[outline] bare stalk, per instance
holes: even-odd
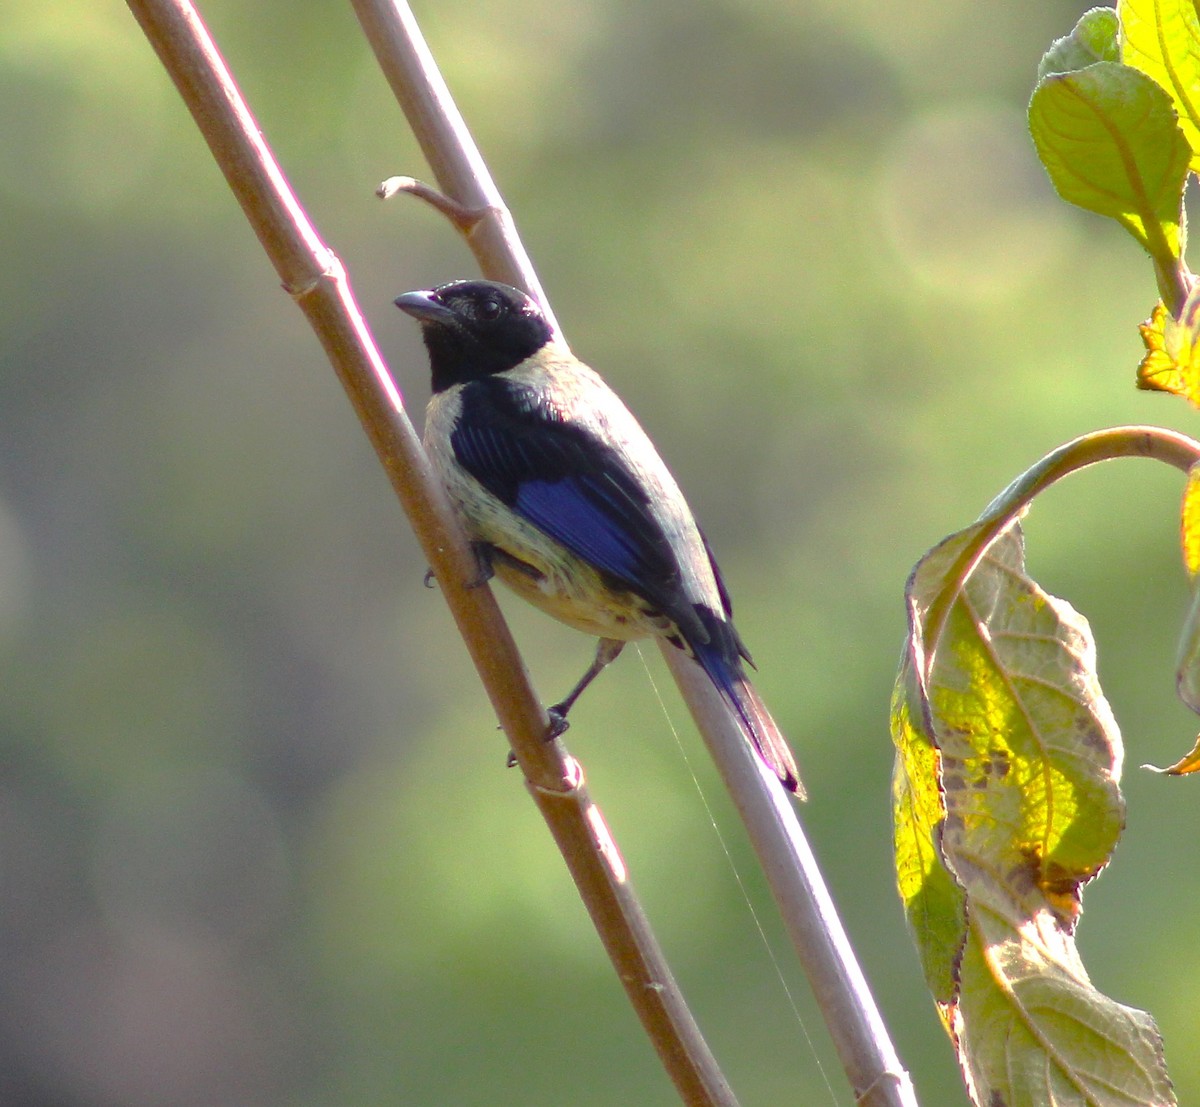
[[[128,0],[129,6],[181,94],[284,285],[307,316],[342,383],[415,530],[534,796],[565,858],[623,985],[684,1102],[699,1107],[736,1107],[736,1100],[703,1040],[649,928],[602,815],[586,794],[579,765],[563,754],[558,744],[543,741],[549,723],[533,692],[514,643],[488,588],[470,587],[478,570],[429,467],[402,403],[356,303],[340,260],[324,245],[291,190],[197,12],[186,0]],[[489,196],[471,196],[465,207],[490,207]]]
[[[909,1076],[900,1063],[789,800],[771,774],[763,772],[723,702],[692,661],[665,643],[662,649],[687,705],[737,804],[825,1018],[858,1103],[874,1107],[915,1107],[916,1097]],[[353,6],[391,86],[452,209],[446,212],[461,229],[453,207],[479,213],[464,234],[484,275],[523,287],[550,310],[509,214],[404,0],[352,0]]]

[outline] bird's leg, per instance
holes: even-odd
[[[567,713],[581,694],[606,666],[617,658],[625,646],[625,641],[601,637],[592,663],[570,692],[566,698],[548,709],[551,724],[546,740],[554,740],[568,729]]]
[[[570,727],[565,715],[584,690],[606,666],[618,657],[625,645],[625,641],[601,638],[598,643],[596,654],[589,668],[564,700],[548,709],[550,724],[545,740],[552,741],[563,734]],[[518,763],[515,754],[509,751],[506,764],[508,768],[513,768]]]

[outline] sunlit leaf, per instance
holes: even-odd
[[[952,1002],[956,989],[956,964],[965,928],[964,893],[940,859],[937,839],[946,811],[940,795],[940,756],[928,733],[918,690],[914,687],[915,671],[908,656],[904,658],[891,706],[892,731],[897,749],[893,778],[894,843],[898,886],[909,926],[918,938],[918,948],[927,984],[936,1002],[943,1007]]]
[[[1200,285],[1188,294],[1178,318],[1170,314],[1161,301],[1155,307],[1150,318],[1138,328],[1147,351],[1138,367],[1136,383],[1140,389],[1170,392],[1200,407]]]
[[[1194,578],[1200,573],[1200,467],[1193,467],[1188,474],[1181,510],[1181,545],[1184,564],[1189,577]]]
[[[1193,0],[1121,0],[1119,7],[1121,60],[1149,76],[1170,94],[1178,114],[1179,124],[1192,149],[1191,169],[1200,169],[1200,23]]]
[[[1146,390],[1156,390],[1186,397],[1195,389],[1187,366],[1181,366],[1166,350],[1165,326],[1168,314],[1164,304],[1160,300],[1155,306],[1149,319],[1139,325],[1139,330],[1146,352],[1137,369],[1137,387]]]
[[[1023,919],[1014,933],[1011,917],[979,909],[961,965],[963,1004],[957,1013],[958,1044],[966,1078],[978,1104],[1030,1107],[1077,1105],[1081,1107],[1167,1107],[1177,1102],[1165,1069],[1160,1035],[1150,1015],[1115,1002],[1092,987],[1069,932],[1051,912]]]
[[[1048,75],[1039,82],[1029,105],[1030,129],[1039,155],[1057,191],[1066,201],[1117,220],[1164,266],[1180,255],[1182,192],[1192,151],[1179,127],[1170,96],[1148,76],[1125,65],[1103,61],[1074,72]]]
[[[1121,736],[1096,678],[1094,649],[1086,621],[1066,603],[1042,591],[1026,574],[1020,528],[1014,523],[986,551],[963,585],[961,578],[985,524],[977,524],[945,540],[919,563],[909,583],[910,638],[893,703],[893,729],[898,751],[896,810],[897,862],[906,909],[934,994],[976,1103],[1028,1107],[1049,1103],[1111,1105],[1175,1103],[1151,1017],[1123,1006],[1093,990],[1074,946],[1082,886],[1107,864],[1124,822],[1118,783],[1122,756]],[[927,616],[941,633],[936,643],[925,639]],[[943,984],[947,963],[951,981],[948,997]]]
[[[1200,465],[1189,470],[1181,511],[1181,545],[1184,564],[1192,583],[1193,597],[1181,633],[1177,658],[1176,679],[1177,692],[1181,700],[1194,711],[1200,712],[1200,476]],[[1196,770],[1200,765],[1200,747],[1164,771],[1175,775],[1182,775]]]
[[[1039,63],[1038,72],[1039,79],[1053,73],[1065,73],[1084,68],[1098,61],[1120,61],[1120,56],[1117,38],[1119,26],[1115,9],[1098,7],[1090,10],[1081,17],[1070,34],[1054,41]]]

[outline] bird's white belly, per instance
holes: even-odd
[[[621,640],[633,640],[673,632],[669,621],[646,610],[644,603],[631,593],[612,588],[600,574],[559,546],[552,558],[543,557],[544,550],[526,547],[516,551],[508,541],[500,549],[536,570],[537,576],[516,567],[501,558],[493,558],[493,567],[498,578],[524,599],[564,623],[590,635]]]

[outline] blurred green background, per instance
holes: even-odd
[[[503,769],[505,746],[397,505],[313,337],[278,282],[134,20],[117,2],[7,0],[0,16],[0,717],[0,1103],[28,1106],[662,1104],[675,1102],[517,775]],[[1023,115],[1040,53],[1087,5],[865,0],[444,0],[416,12],[516,218],[572,346],[615,384],[660,444],[718,552],[766,696],[796,746],[813,800],[803,812],[846,924],[925,1105],[964,1103],[955,1064],[921,982],[891,877],[887,703],[904,627],[902,584],[922,551],[975,516],[1014,475],[1059,442],[1106,423],[1153,421],[1198,430],[1180,402],[1133,391],[1139,323],[1155,300],[1149,266],[1121,230],[1059,203],[1034,158]],[[1173,698],[1174,638],[1187,595],[1176,551],[1177,473],[1132,461],[1077,477],[1039,502],[1029,521],[1031,569],[1093,619],[1103,679],[1128,743],[1128,830],[1111,869],[1087,893],[1079,943],[1097,986],[1157,1016],[1182,1103],[1200,1099],[1193,1045],[1200,972],[1188,957],[1196,908],[1197,785],[1137,771],[1188,749],[1197,724]],[[850,1104],[850,1095],[738,827],[655,650],[630,651],[581,702],[570,734],[697,1016],[743,1104]],[[475,274],[470,256],[439,217],[416,201],[372,197],[382,177],[427,171],[345,3],[211,3],[204,12],[314,223],[343,260],[416,421],[428,391],[417,329],[390,305],[398,292]],[[504,600],[543,697],[559,697],[591,657],[590,641]],[[696,773],[775,956],[768,953],[691,776]]]

